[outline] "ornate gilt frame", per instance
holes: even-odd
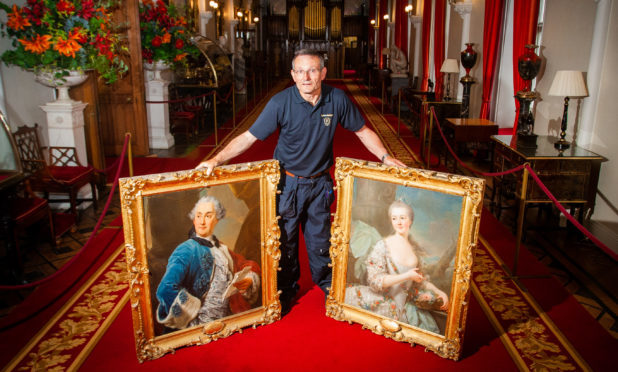
[[[457,360],[461,352],[467,311],[470,279],[474,248],[477,242],[485,182],[481,179],[420,169],[388,167],[382,164],[337,157],[335,174],[336,188],[338,192],[337,209],[331,230],[331,244],[330,253],[333,265],[333,280],[326,306],[327,315],[337,320],[357,323],[377,334],[402,342],[421,345],[443,357]],[[345,303],[345,292],[348,285],[348,270],[356,269],[347,265],[355,258],[350,251],[352,215],[355,179],[383,182],[405,187],[431,191],[461,197],[461,213],[455,253],[453,257],[454,266],[452,275],[448,309],[444,313],[445,325],[443,335],[427,331],[355,306]]]
[[[276,275],[280,257],[279,242],[280,232],[277,221],[275,201],[280,175],[279,166],[276,160],[265,161],[218,167],[208,177],[203,170],[191,170],[123,178],[119,180],[127,263],[130,279],[130,299],[138,360],[142,362],[146,360],[155,359],[182,346],[205,344],[230,335],[246,327],[268,324],[280,319],[281,309],[276,282]],[[261,241],[261,306],[202,325],[156,336],[152,303],[157,299],[151,291],[151,273],[147,255],[144,198],[163,194],[212,187],[246,181],[254,181],[259,183],[259,213]],[[186,222],[190,225],[191,221],[187,218]]]

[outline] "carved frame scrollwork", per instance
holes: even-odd
[[[127,265],[129,273],[130,300],[136,344],[137,358],[141,362],[158,358],[183,346],[205,344],[228,336],[245,328],[268,324],[280,319],[281,315],[281,307],[276,282],[276,276],[280,257],[279,242],[280,232],[277,220],[275,203],[280,174],[279,165],[276,160],[270,160],[214,168],[213,174],[208,176],[203,170],[192,170],[123,178],[119,180]],[[186,190],[195,190],[245,181],[257,181],[259,185],[261,256],[261,306],[205,324],[170,333],[159,335],[154,334],[155,316],[152,305],[156,298],[151,291],[151,276],[147,253],[144,199],[149,196],[176,192]]]
[[[363,328],[396,341],[422,345],[442,357],[455,360],[459,359],[462,348],[468,303],[471,272],[474,248],[477,243],[485,181],[481,179],[420,169],[389,167],[382,164],[345,158],[337,158],[335,173],[337,196],[337,209],[331,229],[331,243],[330,252],[333,268],[333,276],[332,287],[326,301],[326,315],[337,320],[362,324]],[[360,307],[345,303],[345,293],[348,286],[349,270],[356,270],[348,265],[354,259],[350,250],[352,218],[352,208],[355,201],[355,179],[382,182],[422,190],[427,190],[461,197],[461,211],[452,278],[448,277],[451,284],[448,309],[444,312],[446,321],[443,334],[434,333],[378,314]]]

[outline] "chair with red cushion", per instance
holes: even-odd
[[[41,222],[48,227],[49,233],[49,240],[52,247],[55,251],[56,245],[56,239],[51,210],[46,199],[40,198],[33,195],[15,196],[9,200],[9,210],[14,223],[13,236],[15,247],[15,258],[19,267],[20,272],[23,268],[22,253],[20,247],[20,235],[27,231],[28,228],[39,222]]]
[[[77,217],[77,205],[84,201],[92,201],[96,211],[97,207],[95,180],[95,169],[91,166],[82,166],[78,159],[74,147],[49,147],[49,166],[41,149],[37,131],[38,124],[33,127],[21,126],[13,135],[15,139],[22,164],[25,173],[30,176],[30,184],[33,191],[42,192],[49,202],[70,202],[70,212]],[[87,184],[91,185],[92,198],[78,198],[78,191]],[[68,199],[49,199],[49,193],[62,193],[68,195]]]

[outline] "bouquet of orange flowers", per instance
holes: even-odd
[[[0,2],[0,8],[6,12],[8,17],[7,22],[0,25],[2,36],[11,38],[14,49],[5,51],[0,58],[8,65],[16,65],[26,69],[54,71],[57,78],[68,75],[69,71],[95,69],[107,83],[114,83],[128,68],[119,55],[127,49],[120,46],[118,33],[114,33],[111,16],[112,1],[88,0],[83,1],[73,0],[27,0],[27,4],[22,7],[15,5],[10,7]]]
[[[199,49],[191,43],[189,34],[187,28],[187,22],[185,18],[179,14],[178,9],[171,3],[168,7],[162,0],[157,0],[156,3],[151,0],[143,0],[140,4],[140,24],[142,51],[143,60],[148,62],[159,61],[165,62],[171,66],[186,63],[186,58],[190,55],[196,58],[199,54]]]

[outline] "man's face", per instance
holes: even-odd
[[[201,203],[197,206],[195,214],[193,221],[196,233],[202,237],[207,237],[213,234],[214,229],[218,221],[216,214],[214,205],[211,201],[207,203]]]
[[[320,94],[321,82],[325,79],[327,70],[324,68],[320,69],[320,60],[317,56],[301,55],[294,60],[294,69],[290,71],[294,81],[299,90],[303,94]]]

